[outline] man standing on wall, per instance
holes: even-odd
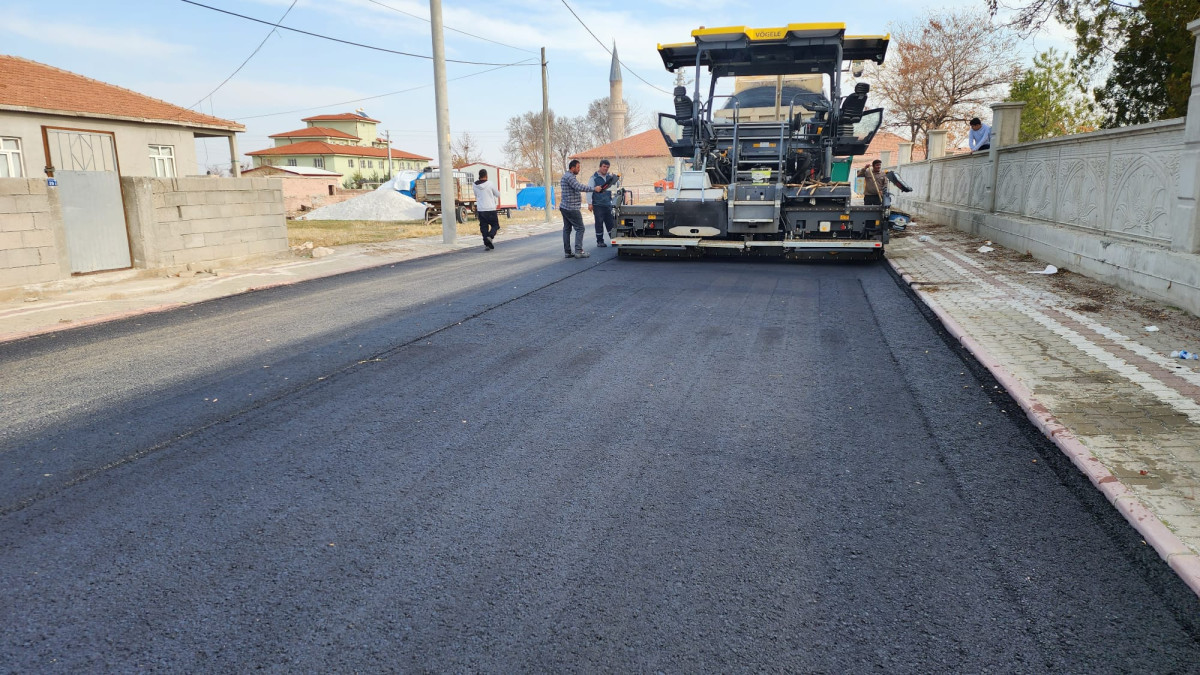
[[[593,213],[595,233],[598,247],[608,247],[606,240],[611,237],[615,228],[615,221],[610,187],[615,184],[619,176],[609,174],[610,164],[609,159],[602,159],[599,164],[598,171],[594,173],[588,184],[593,188],[599,187],[600,191],[588,194]]]
[[[500,195],[494,184],[488,180],[488,173],[486,169],[480,169],[478,173],[478,179],[473,186],[476,199],[476,210],[480,229],[484,244],[488,250],[494,249],[493,241],[499,229],[498,210]]]
[[[601,191],[601,187],[591,187],[580,182],[577,178],[581,168],[579,160],[574,159],[569,162],[568,171],[563,174],[560,180],[559,192],[560,196],[560,210],[563,220],[563,239],[566,258],[585,258],[591,256],[583,248],[583,240],[585,228],[581,213],[582,200],[581,193],[597,193]],[[571,247],[571,230],[575,231],[574,252]]]
[[[970,119],[970,128],[968,140],[969,148],[971,152],[978,152],[990,149],[990,144],[991,126],[982,123],[978,117]]]

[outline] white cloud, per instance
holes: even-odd
[[[32,20],[10,14],[0,15],[0,32],[12,33],[30,40],[78,49],[101,51],[128,57],[161,58],[165,56],[187,54],[193,51],[190,46],[161,41],[135,30],[114,28],[98,31],[95,26],[43,20]]]

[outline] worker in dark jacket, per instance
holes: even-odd
[[[589,181],[589,185],[593,188],[599,187],[600,191],[586,193],[594,216],[595,235],[598,247],[607,247],[607,239],[611,238],[615,227],[615,218],[613,210],[612,194],[609,188],[616,183],[619,176],[609,173],[610,163],[608,159],[602,159],[597,170]]]

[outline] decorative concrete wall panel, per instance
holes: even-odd
[[[897,196],[896,206],[922,218],[952,226],[1016,250],[1029,252],[1042,260],[1200,313],[1200,295],[1196,279],[1200,256],[1177,248],[1179,214],[1180,176],[1184,171],[1184,120],[1171,120],[1115,130],[1108,130],[1000,148],[995,179],[995,212],[990,214],[988,202],[980,199],[978,176],[983,178],[984,196],[992,177],[986,158],[974,156],[945,158],[902,167],[906,179],[914,184],[914,192]]]

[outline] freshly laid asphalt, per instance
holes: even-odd
[[[495,252],[463,251],[0,344],[4,428],[0,435],[0,668],[17,672],[133,671],[444,671],[1157,672],[1195,672],[1200,662],[1200,601],[975,362],[939,329],[885,264],[812,265],[616,260],[608,248],[585,260],[563,260],[554,234],[501,244]]]

